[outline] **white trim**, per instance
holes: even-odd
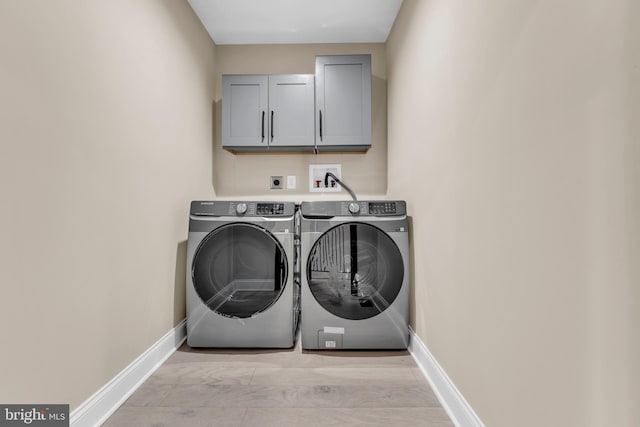
[[[452,382],[425,345],[410,327],[410,339],[408,350],[414,359],[431,386],[438,399],[456,427],[485,427],[483,423]]]
[[[101,388],[97,392],[84,402],[70,414],[70,427],[92,427],[101,425],[127,400],[139,386],[175,352],[186,339],[186,320],[183,320]]]

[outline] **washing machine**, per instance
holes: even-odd
[[[190,211],[187,258],[186,304],[187,308],[187,344],[193,347],[226,347],[289,348],[294,345],[300,308],[300,290],[294,281],[294,250],[296,205],[288,202],[236,201],[192,201]]]
[[[405,201],[320,201],[304,202],[300,205],[301,219],[300,229],[301,251],[301,337],[303,349],[406,349],[408,344],[409,266],[409,237]]]

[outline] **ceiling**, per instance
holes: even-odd
[[[257,44],[336,43],[385,42],[403,0],[187,0],[216,44]]]

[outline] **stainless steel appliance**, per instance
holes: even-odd
[[[298,320],[300,294],[299,287],[294,281],[294,262],[295,204],[289,202],[233,201],[195,201],[191,203],[187,255],[187,343],[193,347],[259,347],[288,348],[294,345]]]
[[[301,204],[301,305],[302,311],[301,330],[302,348],[307,349],[404,349],[408,343],[409,253],[408,224],[405,201],[384,200],[380,201],[325,201],[305,202]]]

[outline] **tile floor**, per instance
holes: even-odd
[[[195,426],[253,427],[372,426],[398,427],[403,426],[453,426],[413,359],[407,351],[302,351],[299,343],[291,350],[267,350],[193,349],[184,344],[106,421],[105,427],[133,426],[137,427],[152,426],[190,427]]]

